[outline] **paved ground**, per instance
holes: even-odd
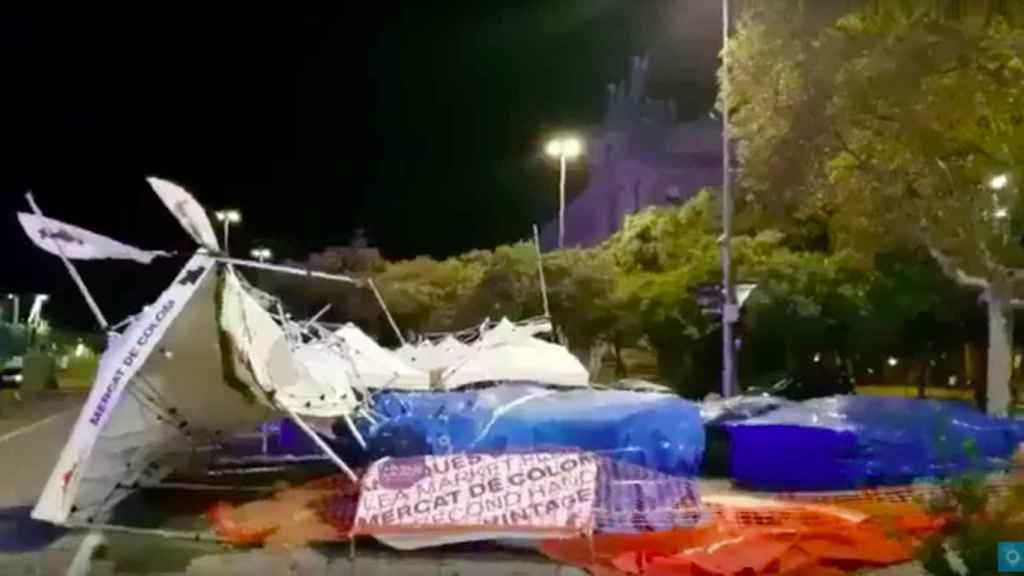
[[[501,574],[559,576],[580,575],[579,571],[554,565],[537,554],[495,551],[480,552],[448,551],[399,554],[376,546],[361,546],[355,559],[350,559],[347,545],[286,552],[227,550],[215,544],[147,536],[108,533],[105,537],[105,554],[76,576],[140,576],[144,574],[171,576],[196,576],[231,575],[338,576],[384,574],[391,576],[426,574],[437,576]],[[80,393],[43,395],[12,404],[8,395],[0,396],[0,470],[0,576],[45,576],[66,574],[86,535],[78,532],[71,533],[30,519],[28,515],[73,425],[84,396]],[[727,480],[702,480],[702,492],[710,494],[735,491]],[[902,566],[884,572],[887,576],[922,574],[916,567]]]
[[[23,401],[17,402],[6,391],[0,398],[0,468],[0,574],[62,574],[77,546],[79,537],[46,524],[34,522],[29,517],[29,513],[73,425],[83,398],[82,394],[56,394],[36,395],[24,394]]]
[[[261,575],[328,576],[385,574],[392,576],[423,574],[446,576],[480,574],[561,575],[568,576],[579,572],[559,567],[532,553],[488,553],[481,558],[474,555],[433,553],[400,555],[377,547],[362,547],[354,560],[349,558],[349,546],[328,547],[291,552],[247,551],[226,550],[217,544],[130,534],[105,534],[102,554],[77,576],[137,576],[155,574],[170,576]],[[0,489],[0,576],[46,576],[67,574],[86,537],[84,533],[67,531],[31,520],[29,513],[77,417],[84,395],[80,393],[27,396],[17,403],[7,394],[0,395]]]
[[[82,394],[53,394],[35,398],[26,397],[19,404],[6,395],[0,398],[0,462],[5,463],[0,469],[0,510],[33,504],[54,463],[58,452],[65,442],[77,416],[83,398]],[[13,466],[6,463],[17,463]]]

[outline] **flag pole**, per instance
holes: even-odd
[[[77,270],[64,253],[59,242],[55,242],[51,238],[50,242],[55,248],[59,256],[73,280],[84,297],[89,307],[96,319],[101,329],[105,331],[109,331],[109,324],[98,306]],[[45,217],[37,205],[31,192],[27,192],[25,196],[31,208],[36,215],[41,218]]]

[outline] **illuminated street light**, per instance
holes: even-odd
[[[258,247],[250,250],[250,256],[260,262],[263,262],[272,258],[273,255],[271,249],[264,247]]]
[[[583,151],[583,144],[578,138],[572,137],[553,138],[546,144],[545,151],[550,157],[559,159],[560,174],[559,179],[559,214],[558,245],[559,249],[564,248],[565,208],[565,195],[566,165],[567,161],[579,157]]]
[[[228,247],[229,233],[229,227],[232,225],[236,225],[240,224],[242,219],[240,210],[234,209],[224,209],[215,212],[215,216],[218,221],[223,223],[223,235],[224,251],[226,255],[229,251]]]
[[[45,294],[35,294],[32,303],[29,313],[26,320],[26,325],[30,327],[34,327],[40,324],[43,305],[49,300],[49,295]]]
[[[1002,190],[1008,186],[1009,182],[1009,176],[1005,174],[1000,174],[995,176],[990,179],[988,184],[991,189],[996,190]]]
[[[896,357],[890,356],[887,361],[887,362],[890,367],[894,367],[898,365],[899,363],[898,359]]]

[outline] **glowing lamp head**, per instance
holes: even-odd
[[[216,211],[215,214],[216,219],[221,222],[226,222],[230,224],[237,224],[241,222],[241,213],[237,210],[232,209],[228,210],[224,210]]]
[[[553,158],[561,158],[572,159],[581,155],[583,150],[582,142],[578,138],[570,137],[558,138],[549,141],[545,148],[546,153]]]
[[[991,189],[996,190],[1001,190],[1006,188],[1009,184],[1009,176],[1005,174],[1000,174],[995,176],[990,179],[988,184]]]

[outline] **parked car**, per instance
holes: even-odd
[[[17,356],[5,363],[0,371],[0,388],[9,389],[16,389],[20,388],[23,380],[23,357]]]
[[[784,398],[792,400],[803,400],[819,397],[855,394],[855,388],[849,377],[844,373],[840,372],[831,374],[824,372],[797,375],[785,374],[771,379],[768,384],[749,387],[743,393],[747,396],[768,396]]]
[[[661,384],[639,379],[623,379],[613,383],[613,388],[629,391],[651,393],[675,394],[675,391],[670,387]]]

